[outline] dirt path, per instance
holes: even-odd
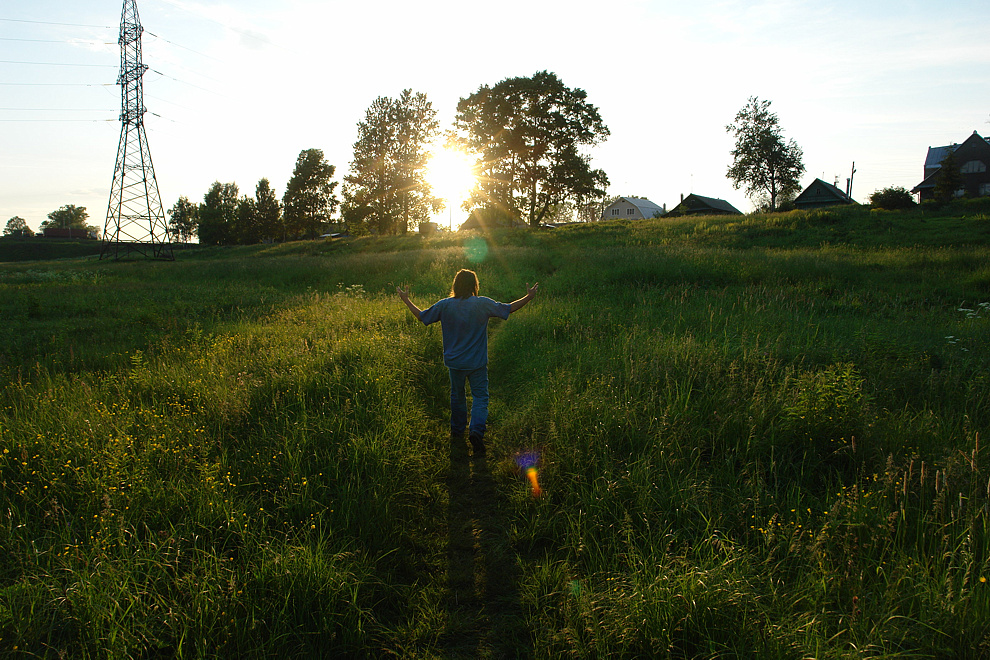
[[[511,543],[509,523],[504,515],[486,455],[471,456],[464,440],[450,443],[450,466],[447,478],[449,496],[447,554],[447,626],[444,646],[445,658],[517,658],[531,655],[518,593],[520,572]]]

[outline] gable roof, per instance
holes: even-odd
[[[845,203],[855,203],[853,199],[835,185],[826,182],[817,177],[794,201],[795,205],[799,206],[804,203],[810,204],[826,202]],[[815,191],[821,191],[825,193],[824,195]]]
[[[926,158],[924,169],[924,180],[914,187],[910,192],[915,193],[934,188],[938,172],[945,157],[951,151],[958,155],[961,161],[977,158],[990,152],[990,143],[975,131],[963,143],[929,148]],[[962,167],[963,162],[957,164]],[[986,163],[990,167],[990,162]]]
[[[727,201],[716,198],[711,198],[691,193],[675,208],[679,208],[685,204],[690,210],[696,210],[708,208],[726,213],[743,215],[742,213]]]
[[[651,218],[655,215],[664,213],[664,209],[658,205],[647,199],[631,197],[620,197],[620,200],[624,200],[635,207],[640,211],[644,218]]]
[[[974,147],[979,148],[987,144],[987,141],[975,131],[962,143],[936,147],[929,147],[925,163],[925,169],[938,169],[949,151],[957,151],[964,147],[970,148]]]
[[[958,145],[946,145],[948,146],[934,147],[929,147],[924,166],[925,170],[932,169],[938,169],[949,151]]]

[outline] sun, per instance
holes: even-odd
[[[474,166],[469,156],[462,151],[454,149],[441,148],[433,152],[428,167],[427,180],[436,196],[446,201],[449,208],[453,207],[467,199],[471,191],[476,184],[476,176],[474,172]]]

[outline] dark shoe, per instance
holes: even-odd
[[[484,454],[486,450],[484,441],[482,435],[472,434],[468,437],[475,454]]]

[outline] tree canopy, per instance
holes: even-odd
[[[13,216],[8,221],[3,232],[5,236],[26,238],[34,235],[32,231],[24,219],[17,216]]]
[[[364,120],[358,123],[358,134],[350,174],[344,178],[347,185],[344,194],[349,225],[362,225],[380,234],[406,233],[410,226],[427,220],[443,203],[433,195],[425,177],[431,146],[438,134],[437,114],[425,94],[406,89],[396,98],[378,97],[366,111]]]
[[[270,184],[268,178],[263,178],[257,183],[254,203],[255,221],[257,232],[261,239],[270,241],[281,238],[284,232],[282,222],[282,206]]]
[[[184,196],[180,196],[175,205],[168,210],[169,220],[169,234],[175,239],[183,243],[187,242],[197,235],[199,220],[199,207]]]
[[[935,177],[933,195],[936,200],[943,202],[947,202],[953,199],[963,187],[963,181],[960,166],[955,155],[955,147],[948,149],[940,164],[939,169]]]
[[[876,190],[870,195],[869,200],[871,207],[878,209],[894,210],[910,208],[915,206],[916,204],[912,195],[906,188],[899,186],[886,187],[882,190]]]
[[[472,202],[477,206],[492,207],[538,226],[558,204],[601,196],[609,181],[604,171],[590,168],[590,158],[579,149],[599,144],[610,135],[596,107],[588,102],[585,90],[568,88],[553,72],[541,71],[530,77],[507,78],[491,87],[485,85],[458,103],[455,124],[461,142],[480,156],[479,188]]]
[[[56,228],[91,229],[86,223],[89,217],[85,207],[79,207],[71,204],[63,206],[56,210],[48,214],[48,220],[42,222],[40,226],[42,230],[46,228]]]
[[[200,243],[206,245],[227,245],[235,242],[234,237],[234,229],[237,218],[237,211],[239,200],[239,189],[235,183],[222,183],[218,181],[213,183],[204,197],[204,202],[200,205],[198,234]]]
[[[336,168],[325,160],[323,151],[319,149],[308,149],[300,152],[283,198],[283,217],[287,238],[314,238],[320,235],[329,224],[331,215],[336,209],[338,201],[334,193],[337,183],[331,180]]]
[[[776,113],[769,110],[771,102],[753,96],[737,114],[732,124],[726,125],[726,131],[732,133],[735,139],[735,147],[732,151],[733,161],[726,174],[735,189],[745,187],[747,196],[760,206],[764,206],[771,211],[776,210],[781,202],[796,195],[801,190],[799,180],[805,169],[803,162],[803,152],[793,139],[785,142]]]

